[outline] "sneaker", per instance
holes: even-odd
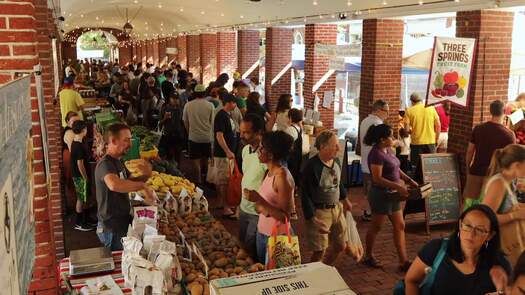
[[[75,230],[86,232],[95,230],[95,227],[89,226],[91,225],[83,224],[85,225],[77,224],[74,227]]]
[[[364,210],[363,213],[362,217],[361,217],[363,221],[368,222],[370,222],[372,218],[372,214],[370,213],[366,210]]]

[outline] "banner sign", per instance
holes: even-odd
[[[167,47],[166,50],[166,54],[177,54],[177,48]]]
[[[361,57],[361,44],[340,45],[318,44],[320,43],[316,44],[315,43],[314,52],[316,55],[320,55],[332,57]]]
[[[343,71],[345,70],[345,58],[335,57],[337,58],[331,58],[329,61],[329,68],[330,70]]]
[[[475,55],[476,39],[466,38],[458,38],[436,37],[434,44],[429,79],[427,89],[426,101],[427,105],[435,104],[444,101],[448,101],[460,106],[467,107],[471,80],[470,81]]]

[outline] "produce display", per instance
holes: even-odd
[[[215,220],[211,214],[205,211],[195,212],[182,216],[174,212],[161,211],[158,223],[159,234],[165,235],[167,240],[172,241],[179,245],[186,245],[176,249],[183,275],[183,282],[188,293],[192,295],[209,294],[209,281],[219,278],[231,277],[264,270],[264,265],[254,262],[239,245],[235,238],[225,229],[221,222]],[[197,248],[193,255],[187,250],[193,246]]]
[[[154,191],[162,193],[166,193],[169,191],[175,196],[179,196],[181,192],[184,188],[188,193],[189,195],[193,195],[195,192],[195,185],[187,179],[182,177],[156,172],[158,171],[153,171],[152,176],[146,182]]]
[[[451,71],[444,74],[438,72],[435,77],[433,84],[434,88],[431,93],[434,97],[439,98],[455,96],[458,98],[462,98],[465,94],[464,86],[465,87],[467,83],[466,77],[461,76],[455,71]]]

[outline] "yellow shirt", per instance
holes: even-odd
[[[78,113],[78,114],[82,120],[83,116],[80,107],[85,103],[83,99],[80,94],[76,91],[72,89],[65,88],[59,92],[60,105],[62,120],[62,126],[65,127],[67,126],[67,122],[65,122],[65,118],[68,112],[72,111]]]
[[[405,118],[405,122],[409,124],[411,128],[411,145],[417,145],[436,144],[436,136],[434,126],[435,122],[439,119],[438,115],[433,106],[425,107],[423,103],[419,103],[406,110]]]

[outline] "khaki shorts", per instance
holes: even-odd
[[[224,185],[228,184],[229,176],[230,164],[230,160],[227,158],[218,157],[214,157],[213,161],[214,173],[214,181],[213,183],[217,185]]]
[[[441,149],[446,150],[448,147],[448,133],[446,132],[441,132],[439,135],[437,146],[437,149]]]
[[[480,176],[468,174],[467,177],[466,183],[463,192],[463,198],[478,199],[480,196],[486,177],[484,176]]]
[[[306,220],[306,235],[309,245],[313,251],[323,251],[327,249],[330,244],[336,243],[344,246],[346,239],[348,230],[343,208],[342,204],[338,203],[336,207],[329,209],[316,209],[314,215],[316,217],[321,221],[329,228],[330,232],[329,234],[321,234],[319,231],[319,227],[312,221],[314,219]]]

